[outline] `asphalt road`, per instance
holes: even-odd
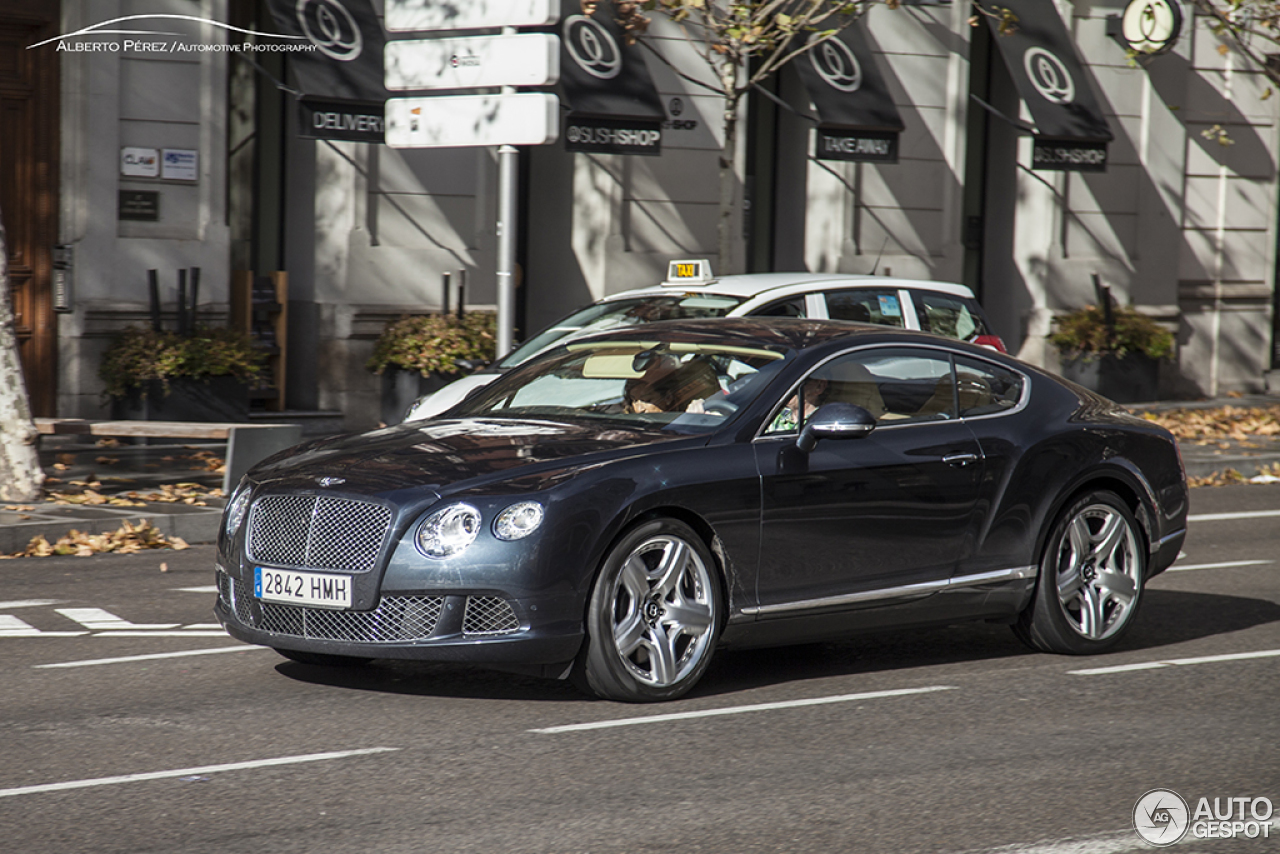
[[[588,700],[567,684],[448,666],[388,664],[337,672],[287,662],[269,650],[240,646],[211,625],[212,549],[86,558],[27,559],[0,563],[0,850],[9,854],[68,852],[566,852],[1017,852],[1085,854],[1151,850],[1131,829],[1135,802],[1152,788],[1171,788],[1196,809],[1199,799],[1280,798],[1280,486],[1249,486],[1193,491],[1193,514],[1271,513],[1250,518],[1193,518],[1184,558],[1152,583],[1137,624],[1119,651],[1091,659],[1030,653],[1002,626],[980,625],[881,635],[841,643],[723,654],[693,696],[664,706],[633,706]],[[1184,840],[1178,852],[1280,852],[1279,812],[1267,824],[1270,839]]]

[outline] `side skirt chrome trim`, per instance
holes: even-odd
[[[928,582],[832,597],[744,608],[742,613],[755,616],[762,616],[881,600],[933,593],[948,589],[961,588],[999,582],[1034,578],[1037,572],[1037,566],[1029,565],[952,578],[944,581]]]

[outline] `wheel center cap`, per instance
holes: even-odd
[[[665,610],[656,599],[648,599],[643,606],[643,613],[645,620],[651,624],[656,623],[659,618],[665,614]]]

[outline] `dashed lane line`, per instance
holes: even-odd
[[[33,665],[34,669],[61,669],[167,659],[227,653],[242,652],[267,649],[267,647],[242,645],[238,646],[140,655]]]
[[[533,729],[528,731],[543,734],[554,734],[696,719],[700,718],[789,709],[812,706],[852,702],[865,700],[957,690],[958,686],[930,686],[920,688],[902,689],[814,698],[704,710],[602,721]]]
[[[273,758],[268,759],[117,776],[12,788],[0,790],[0,797],[8,797],[166,779],[200,776],[209,774],[332,760],[397,751],[401,748],[378,747],[363,749]]]
[[[1169,567],[1168,571],[1183,571],[1231,568],[1250,566],[1267,565],[1275,563],[1275,560],[1243,560],[1241,561],[1235,561],[1215,563],[1184,565],[1174,565]]]
[[[1194,514],[1187,517],[1188,522],[1224,521],[1275,517],[1280,516],[1280,510],[1266,510],[1262,511],[1248,511],[1206,514]]]
[[[1161,660],[1097,668],[1068,671],[1069,675],[1098,675],[1166,668],[1166,667],[1248,660],[1275,657],[1280,657],[1280,649],[1267,650],[1176,659]]]

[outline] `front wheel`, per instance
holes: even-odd
[[[587,639],[573,671],[576,684],[601,698],[633,702],[648,702],[673,699],[687,693],[700,678],[710,662],[721,625],[723,608],[714,559],[702,540],[686,523],[664,518],[643,524],[626,534],[607,555],[593,588],[586,618]]]
[[[1092,654],[1102,652],[1116,644],[1131,624],[1140,604],[1147,560],[1141,532],[1131,510],[1115,493],[1100,490],[1081,496],[1062,512],[1049,536],[1041,562],[1038,586],[1033,602],[1019,618],[1014,630],[1025,643],[1040,651],[1070,654]]]

